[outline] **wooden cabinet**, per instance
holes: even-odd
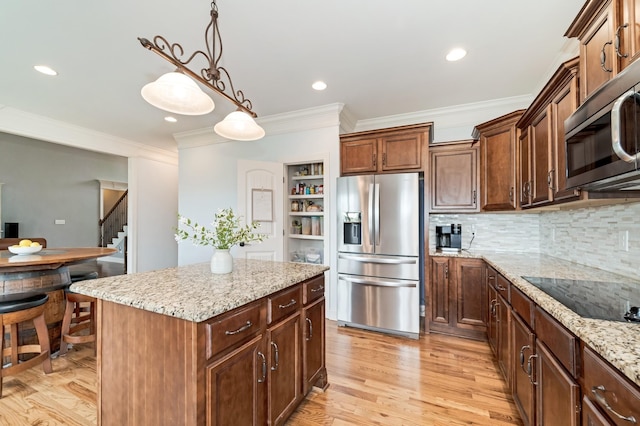
[[[479,140],[480,146],[480,210],[485,211],[506,211],[518,209],[517,182],[516,178],[517,166],[517,145],[519,134],[516,124],[525,110],[519,110],[476,126],[473,132],[473,138]]]
[[[583,424],[602,424],[627,425],[637,423],[640,419],[640,388],[625,377],[597,354],[589,346],[583,345],[583,389],[584,397],[583,401],[590,405],[590,410],[583,413]]]
[[[531,357],[535,354],[535,336],[533,332],[520,316],[512,311],[512,319],[511,336],[513,344],[512,358],[512,362],[514,366],[512,377],[512,394],[515,402],[520,412],[522,420],[525,426],[535,425],[535,387],[534,385],[535,375],[532,369]]]
[[[520,171],[519,188],[521,207],[526,208],[547,205],[553,202],[574,200],[578,198],[578,191],[566,191],[566,154],[564,121],[577,109],[578,87],[578,57],[562,64],[517,123],[520,130],[519,149],[519,167]]]
[[[479,190],[478,147],[472,140],[453,143],[437,144],[430,146],[430,186],[431,191],[430,210],[434,212],[479,212],[478,195]]]
[[[321,276],[303,283],[303,290],[303,336],[302,340],[303,350],[302,362],[303,376],[303,394],[306,395],[314,385],[324,388],[328,385],[325,358],[325,313],[324,280]]]
[[[616,31],[614,38],[614,48],[619,61],[619,69],[622,70],[632,62],[640,57],[640,5],[634,0],[624,0],[618,2],[617,13],[618,19]]]
[[[511,338],[510,328],[511,320],[510,307],[509,303],[510,297],[510,283],[492,267],[487,265],[486,268],[486,286],[488,297],[487,322],[488,326],[487,331],[488,340],[496,358],[499,369],[508,385],[510,386],[511,382],[510,358]]]
[[[486,297],[486,288],[484,284],[484,261],[477,259],[433,256],[431,260],[431,274],[429,299],[431,312],[429,326],[431,331],[458,335],[483,340],[486,332],[486,313],[484,309]]]
[[[425,167],[425,157],[432,135],[432,122],[423,124],[413,125],[377,130],[345,134],[340,136],[341,175],[350,175],[376,173],[392,173],[421,170]]]
[[[262,425],[266,423],[265,411],[267,368],[267,362],[265,357],[264,342],[261,335],[254,338],[227,355],[220,358],[206,368],[206,392],[208,400],[207,409],[207,426],[221,426],[233,424],[256,425]]]
[[[563,367],[550,350],[539,338],[536,343],[536,351],[537,415],[537,424],[544,425],[557,424],[571,426],[576,426],[580,424],[580,388],[576,381]]]

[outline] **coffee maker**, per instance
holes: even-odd
[[[450,225],[436,226],[436,251],[453,252],[460,252],[461,250],[462,237],[461,232],[461,224],[452,224]]]

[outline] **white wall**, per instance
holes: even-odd
[[[335,205],[335,195],[331,188],[339,174],[339,128],[338,111],[333,112],[333,119],[324,122],[323,127],[302,130],[298,128],[289,132],[270,132],[267,128],[267,136],[259,141],[245,142],[236,141],[206,145],[189,143],[188,137],[182,140],[182,146],[179,151],[179,210],[181,214],[201,223],[208,224],[212,222],[214,214],[218,208],[231,207],[237,209],[237,163],[239,159],[276,162],[283,164],[307,159],[315,154],[321,156],[328,155],[329,164],[325,169],[325,186],[329,185],[327,192],[330,196],[330,207]],[[213,250],[208,247],[197,247],[188,242],[183,242],[179,245],[178,260],[179,265],[210,261]],[[327,299],[327,316],[335,319],[335,303],[333,299],[337,280],[335,255],[324,258],[331,268],[327,277],[328,284]],[[325,217],[329,222],[330,230],[335,228],[335,210],[331,207]],[[326,234],[331,248],[335,246],[332,231]],[[274,202],[284,203],[283,199]]]
[[[129,223],[136,224],[130,228],[130,235],[128,241],[129,256],[128,261],[130,272],[142,272],[176,266],[178,249],[174,239],[174,229],[177,224],[178,176],[178,166],[145,158],[135,157],[129,159]]]

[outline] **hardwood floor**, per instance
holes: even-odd
[[[487,343],[434,334],[423,336],[417,341],[347,328],[337,327],[335,322],[327,320],[327,365],[330,385],[326,392],[314,390],[288,421],[286,425],[470,425],[506,425],[521,424],[517,411],[505,384],[498,373]],[[5,379],[3,393],[0,403],[0,425],[96,425],[96,377],[95,362],[90,345],[80,345],[70,350],[66,356],[53,359],[54,373],[45,376],[39,367]]]

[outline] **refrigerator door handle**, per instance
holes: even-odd
[[[374,184],[369,184],[368,210],[367,215],[368,213],[368,225],[369,241],[371,244],[375,244],[374,237]]]
[[[416,287],[417,283],[414,281],[387,281],[379,279],[372,280],[353,277],[352,276],[338,275],[338,279],[347,282],[358,284],[371,286],[386,287]]]
[[[380,184],[375,184],[374,197],[374,217],[375,222],[374,227],[375,238],[374,245],[376,246],[380,245]]]
[[[389,264],[415,264],[418,262],[418,258],[377,258],[345,254],[339,254],[338,257],[340,259],[355,261],[366,263]]]

